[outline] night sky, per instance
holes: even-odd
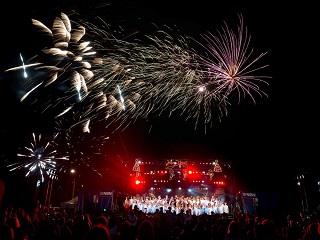
[[[19,59],[20,51],[29,56],[38,43],[33,37],[34,31],[30,19],[34,18],[40,21],[50,21],[62,11],[66,13],[72,9],[86,16],[96,14],[113,20],[115,25],[119,19],[127,19],[140,23],[144,20],[162,22],[169,25],[174,23],[186,34],[195,35],[207,31],[214,32],[222,27],[225,21],[232,28],[236,27],[239,13],[243,15],[244,23],[251,37],[250,45],[254,50],[253,54],[258,55],[263,52],[268,52],[261,62],[270,64],[265,73],[273,78],[267,80],[270,86],[262,86],[268,97],[255,95],[256,104],[248,97],[242,98],[239,104],[236,97],[230,99],[231,105],[228,110],[228,116],[222,118],[220,122],[216,121],[211,129],[194,129],[194,122],[188,121],[178,115],[169,118],[165,116],[140,119],[125,129],[112,135],[112,151],[124,154],[129,160],[137,157],[154,158],[166,158],[219,159],[232,163],[239,182],[239,190],[248,191],[290,191],[295,192],[296,174],[305,173],[318,177],[317,137],[319,119],[316,105],[319,101],[317,97],[318,63],[317,56],[319,41],[316,34],[319,27],[317,14],[314,14],[316,7],[305,2],[281,4],[276,1],[193,1],[135,1],[115,1],[102,7],[101,2],[108,3],[107,1],[31,1],[20,3],[6,3],[7,15],[1,15],[1,98],[1,116],[2,150],[6,153],[13,145],[22,141],[21,136],[35,129],[38,124],[45,120],[31,114],[25,108],[20,106],[15,96],[17,89],[17,80],[9,78],[3,74],[4,70],[14,66]],[[111,16],[121,16],[115,19]]]

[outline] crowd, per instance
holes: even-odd
[[[179,195],[171,196],[165,195],[165,197],[151,195],[141,196],[134,196],[126,197],[124,201],[124,206],[127,208],[131,207],[132,209],[136,207],[146,213],[154,213],[158,209],[162,208],[164,212],[167,211],[169,207],[172,212],[178,213],[182,211],[190,211],[190,214],[198,216],[204,214],[212,215],[215,214],[222,214],[224,213],[229,214],[229,207],[226,201],[222,198],[217,197],[213,195],[212,197],[204,196],[191,196],[185,197],[184,195],[178,196]]]
[[[309,217],[299,214],[288,215],[281,221],[273,219],[265,218],[250,214],[244,214],[230,218],[230,214],[226,213],[211,213],[191,211],[190,208],[177,208],[177,202],[168,206],[165,204],[158,207],[153,211],[146,211],[144,207],[140,209],[138,201],[131,200],[128,197],[123,203],[125,207],[123,212],[119,213],[112,211],[107,211],[83,212],[78,210],[62,209],[56,210],[37,206],[29,212],[22,208],[7,208],[1,210],[0,219],[0,240],[192,240],[196,239],[207,240],[320,240],[320,231],[318,214]],[[175,210],[171,207],[174,206]]]

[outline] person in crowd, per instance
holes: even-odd
[[[307,226],[303,235],[302,236],[301,240],[320,240],[320,233],[318,231],[319,227],[319,223],[317,222],[313,222],[311,223]]]
[[[242,240],[240,233],[238,222],[234,220],[233,220],[229,223],[228,227],[227,232],[224,238],[224,240]]]
[[[137,232],[137,228],[138,218],[133,210],[131,210],[126,220],[129,222],[130,228],[133,233],[136,233]]]
[[[92,223],[90,214],[86,213],[80,213],[82,214],[78,214],[75,220],[75,222],[72,229],[74,239],[83,239],[83,238],[87,231],[91,228],[93,224]]]
[[[116,216],[112,215],[112,217],[111,215],[108,221],[108,225],[110,236],[110,240],[117,240],[119,236],[119,228],[118,226],[120,225],[119,221],[118,221]]]
[[[108,220],[106,216],[104,215],[99,215],[94,221],[94,225],[99,224],[100,224],[108,228]]]
[[[18,215],[21,227],[24,231],[28,233],[28,235],[32,235],[34,233],[35,227],[32,221],[30,213],[28,212],[23,208],[19,208]]]
[[[71,240],[73,239],[73,235],[72,231],[68,225],[67,224],[66,218],[64,216],[60,216],[57,220],[57,227],[59,235],[60,240]]]
[[[297,220],[289,218],[288,226],[286,228],[286,240],[297,240],[301,238],[302,229]]]
[[[15,214],[9,218],[7,222],[13,230],[14,232],[14,240],[28,240],[27,235],[26,235],[21,227],[20,221],[18,217]]]
[[[98,224],[93,225],[87,232],[84,237],[84,240],[110,240],[110,236],[109,229],[104,225],[100,223],[96,223]]]
[[[135,240],[135,236],[133,232],[131,231],[129,222],[127,221],[123,221],[119,227],[119,236],[118,240]]]
[[[7,211],[3,210],[0,213],[0,240],[14,240],[14,231],[12,227],[7,223]]]
[[[261,222],[261,224],[259,224],[255,227],[256,229],[256,233],[258,233],[256,237],[257,240],[281,240],[281,235],[280,237],[279,232],[275,222],[270,219],[263,219]]]
[[[154,232],[154,228],[152,224],[149,220],[144,220],[139,226],[137,235],[136,240],[154,240],[155,237]]]

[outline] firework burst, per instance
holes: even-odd
[[[68,160],[68,156],[59,156],[57,151],[55,147],[56,145],[55,141],[58,135],[54,135],[51,140],[46,140],[42,138],[41,134],[32,133],[32,139],[29,146],[23,148],[17,153],[17,157],[23,160],[18,162],[8,165],[9,171],[12,171],[20,169],[26,169],[26,173],[25,176],[27,177],[31,175],[40,175],[43,182],[46,175],[50,177],[52,173],[56,171],[57,161],[62,160]]]
[[[31,98],[30,102],[35,106],[36,111],[41,112],[55,112],[54,117],[59,117],[72,109],[74,105],[82,101],[88,93],[87,84],[93,76],[91,69],[91,64],[94,60],[95,51],[91,51],[90,42],[81,39],[85,34],[85,27],[79,26],[75,29],[71,29],[71,22],[66,14],[61,13],[61,17],[54,20],[52,30],[47,27],[42,23],[32,18],[32,23],[46,36],[51,39],[52,46],[42,49],[40,53],[28,60],[28,64],[6,70],[11,71],[20,69],[31,68],[36,71],[35,75],[27,79],[24,84],[26,90],[24,95],[21,97],[21,101]]]
[[[237,32],[235,32],[225,23],[224,27],[219,31],[217,36],[210,33],[202,35],[205,42],[204,44],[196,40],[196,42],[203,46],[208,56],[196,55],[199,57],[198,61],[201,66],[202,71],[204,75],[203,80],[203,88],[208,89],[209,91],[209,95],[220,95],[226,98],[233,92],[237,92],[239,103],[242,96],[249,95],[255,104],[254,92],[261,96],[268,96],[260,87],[258,83],[268,84],[266,80],[270,76],[254,75],[257,71],[269,66],[266,65],[255,67],[258,61],[268,53],[262,53],[256,57],[252,57],[253,49],[250,49],[250,43],[251,37],[248,33],[248,29],[244,25],[242,15],[239,15],[240,24],[238,25]]]

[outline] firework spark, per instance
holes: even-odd
[[[20,52],[20,58],[22,62],[23,72],[24,74],[24,78],[28,78],[26,77],[28,76],[26,70],[24,63],[23,57],[22,56]]]

